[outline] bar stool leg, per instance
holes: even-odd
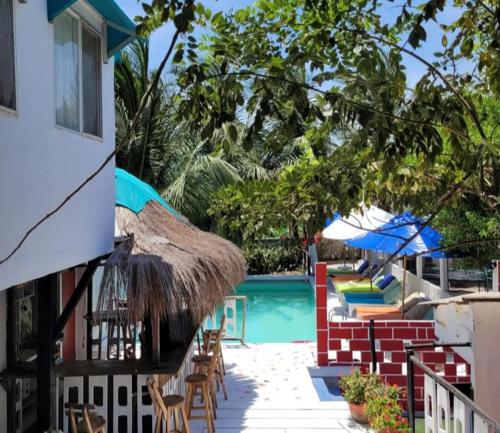
[[[202,387],[203,389],[203,394],[205,411],[205,415],[207,423],[207,433],[211,433],[215,430],[215,426],[213,420],[211,403],[211,399],[208,387],[208,383],[203,383]]]
[[[181,430],[185,433],[191,433],[190,428],[188,417],[186,411],[185,406],[181,405],[180,409],[181,411],[181,415],[183,423],[183,430]]]

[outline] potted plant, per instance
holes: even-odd
[[[362,373],[358,370],[354,370],[351,374],[341,377],[339,383],[344,397],[348,404],[351,416],[354,421],[364,424],[368,423],[368,418],[365,412],[366,410],[367,397],[372,394],[376,393],[376,389],[382,385],[381,379],[375,373]]]
[[[407,420],[402,415],[402,409],[399,403],[400,389],[396,386],[382,384],[378,389],[374,390],[367,398],[366,410],[365,413],[369,420],[371,427],[378,433],[410,433],[411,430]]]

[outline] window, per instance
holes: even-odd
[[[88,26],[70,13],[62,13],[54,21],[55,58],[56,124],[72,130],[101,137],[101,38]]]
[[[101,97],[100,80],[101,74],[100,61],[101,57],[100,53],[101,43],[100,38],[89,29],[85,25],[82,29],[82,70],[83,98],[83,132],[97,136],[101,135]]]
[[[15,75],[14,35],[13,8],[13,0],[0,0],[0,40],[2,44],[0,59],[0,105],[15,110],[16,108]]]

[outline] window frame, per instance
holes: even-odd
[[[54,122],[55,128],[61,130],[98,141],[103,142],[103,95],[102,88],[103,76],[102,58],[104,37],[101,30],[100,32],[82,16],[70,8],[61,13],[68,14],[78,22],[78,56],[79,63],[78,67],[79,81],[78,85],[79,95],[79,130],[74,130],[57,123],[56,112],[56,106],[54,105]],[[82,33],[84,25],[86,30],[98,37],[100,43],[99,70],[99,99],[98,103],[100,116],[99,121],[100,131],[100,135],[95,135],[90,133],[84,132],[83,82],[83,38]],[[53,65],[54,69],[54,80],[53,93],[54,103],[56,102],[56,76],[55,53]],[[53,46],[55,50],[55,36],[53,36]]]
[[[11,108],[3,105],[0,102],[0,114],[5,114],[11,116],[17,117],[19,110],[19,101],[18,94],[19,96],[18,87],[17,61],[16,38],[16,13],[15,0],[12,0],[12,30],[13,36],[12,40],[13,48],[13,57],[14,79],[15,108]]]

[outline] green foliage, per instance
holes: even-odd
[[[252,7],[213,15],[197,1],[155,0],[144,6],[145,16],[138,18],[139,30],[145,34],[170,20],[181,33],[173,59],[176,73],[175,102],[160,109],[152,101],[129,158],[147,179],[150,175],[163,185],[173,201],[186,197],[186,211],[204,213],[217,188],[229,184],[216,194],[209,212],[221,232],[236,239],[261,239],[284,225],[292,238],[311,237],[334,209],[346,214],[361,201],[372,202],[395,210],[410,209],[423,216],[432,215],[437,208],[446,207],[452,214],[460,200],[482,203],[464,215],[468,226],[475,225],[483,239],[495,233],[497,222],[482,212],[497,212],[500,205],[499,131],[500,59],[498,7],[493,1],[426,0],[415,6],[408,0],[403,0],[398,18],[391,22],[384,17],[385,3],[362,0],[259,0]],[[165,127],[165,122],[174,127],[165,133],[170,137],[191,135],[191,158],[170,157],[175,141],[152,138]],[[409,58],[426,66],[423,74],[410,89],[404,59]],[[193,164],[181,165],[174,161],[194,161],[202,154],[204,163],[215,162],[213,184]],[[442,41],[443,48],[429,56],[421,45],[429,37],[432,24],[432,37]],[[202,43],[193,36],[194,26],[207,26]],[[192,183],[179,171],[170,167],[193,167]],[[445,8],[453,8],[458,18],[449,24]],[[208,185],[197,194],[192,188],[200,183]],[[449,239],[465,240],[456,229]],[[238,183],[230,173],[236,173],[243,182]],[[279,161],[271,168],[271,159]],[[182,178],[176,183],[173,174]]]
[[[255,274],[264,274],[281,273],[289,271],[299,270],[303,266],[304,256],[302,249],[297,244],[290,242],[269,243],[257,242],[249,242],[244,244],[242,249],[248,265],[248,272],[250,275]]]
[[[378,389],[383,385],[380,376],[373,373],[362,373],[357,369],[348,375],[343,376],[339,379],[339,383],[343,396],[347,402],[352,404],[361,405],[367,402],[370,396],[376,394]]]
[[[430,213],[442,196],[458,183],[464,183],[490,206],[498,207],[498,140],[496,134],[489,134],[482,113],[483,99],[498,97],[498,30],[495,26],[495,11],[492,2],[456,2],[460,17],[452,25],[441,23],[444,7],[452,7],[451,1],[431,0],[414,7],[408,2],[403,3],[400,15],[395,22],[382,24],[383,4],[357,0],[333,1],[327,0],[257,1],[254,6],[224,15],[219,13],[211,18],[211,33],[203,47],[205,55],[187,66],[177,77],[183,96],[179,111],[182,118],[201,129],[202,136],[209,138],[235,120],[242,111],[247,114],[249,126],[241,140],[243,149],[250,150],[262,132],[272,123],[277,141],[268,135],[266,145],[275,150],[288,140],[304,140],[316,157],[337,158],[340,146],[356,161],[363,161],[365,190],[359,198],[378,200],[398,208],[410,207],[423,215]],[[443,49],[428,58],[421,57],[421,43],[426,40],[430,21],[437,21],[440,25]],[[402,57],[410,57],[424,64],[428,71],[418,81],[413,89],[409,89]],[[454,65],[465,57],[479,71],[473,75],[468,71],[458,72]],[[227,145],[239,145],[236,135],[227,131]],[[476,19],[481,26],[470,25]]]
[[[488,264],[491,260],[496,259],[500,256],[500,214],[497,212],[492,212],[476,199],[456,203],[455,206],[444,209],[439,213],[434,222],[435,227],[442,233],[445,241],[445,246],[449,246],[460,245],[454,249],[449,252],[460,257],[457,261],[459,265],[465,268],[482,268]]]
[[[367,414],[371,427],[377,432],[382,432],[389,431],[392,433],[410,433],[411,429],[406,418],[402,417],[402,408],[399,403],[400,393],[400,389],[396,386],[382,384],[378,388],[373,389],[367,399],[366,416]]]
[[[209,212],[218,223],[219,230],[234,239],[252,240],[268,237],[273,228],[286,226],[290,237],[297,241],[301,238],[310,238],[323,226],[326,216],[331,214],[333,208],[346,212],[358,205],[360,192],[362,190],[361,177],[362,167],[349,157],[347,164],[340,158],[303,159],[283,169],[275,178],[253,181],[227,187],[217,192]]]

